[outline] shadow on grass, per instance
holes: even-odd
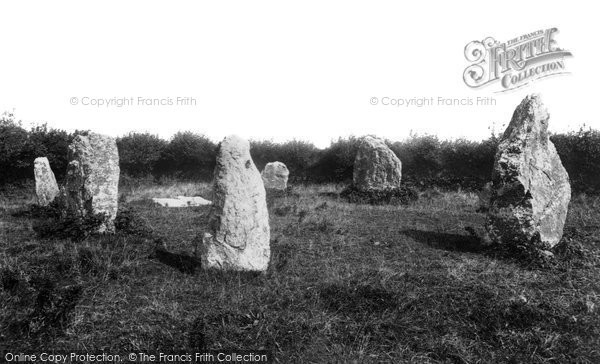
[[[174,268],[185,274],[193,274],[201,268],[201,262],[197,258],[190,256],[182,254],[172,253],[164,249],[156,249],[153,254],[148,258],[155,259],[164,264]]]
[[[202,267],[201,261],[195,257],[183,254],[173,253],[163,249],[157,249],[148,257],[151,259],[155,259],[164,264],[178,270],[182,273],[192,275],[200,271]],[[231,279],[232,277],[246,281],[251,281],[265,276],[263,272],[243,271],[231,271],[215,269],[207,269],[208,276],[215,276],[220,278],[218,279]]]
[[[432,231],[417,230],[413,229],[410,229],[399,232],[417,241],[438,249],[461,252],[481,252],[485,249],[480,240],[477,236],[471,236],[448,233],[444,233]]]
[[[325,307],[329,310],[351,313],[376,312],[381,312],[387,310],[392,310],[396,308],[398,303],[394,293],[379,287],[373,287],[369,285],[362,285],[353,287],[336,284],[322,286],[319,290],[319,295]]]

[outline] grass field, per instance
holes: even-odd
[[[272,259],[267,274],[202,271],[195,256],[196,244],[207,223],[209,207],[169,208],[153,206],[148,198],[195,194],[211,199],[209,185],[179,184],[122,188],[121,209],[127,212],[123,229],[113,236],[93,236],[79,242],[38,236],[43,218],[31,212],[32,195],[18,190],[0,195],[0,348],[14,352],[36,352],[44,349],[115,353],[218,349],[272,350],[277,362],[364,362],[483,363],[600,362],[600,198],[581,195],[572,198],[563,244],[554,251],[555,257],[542,264],[517,261],[482,247],[476,236],[486,216],[478,212],[476,195],[462,192],[426,193],[408,206],[351,205],[336,197],[342,186],[297,186],[289,193],[269,197]],[[156,239],[162,238],[166,249],[157,249]]]

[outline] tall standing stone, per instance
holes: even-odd
[[[111,137],[92,133],[86,136],[77,135],[69,147],[69,161],[64,188],[64,195],[66,207],[70,212],[84,217],[89,214],[102,214],[106,217],[98,232],[114,232],[114,221],[118,208],[118,185],[120,172],[118,151],[115,139]]]
[[[267,163],[264,169],[261,174],[265,188],[267,189],[284,190],[287,188],[287,183],[289,175],[289,171],[287,167],[284,163],[276,161],[277,162],[273,162]]]
[[[46,206],[53,202],[56,197],[59,193],[59,189],[56,180],[55,176],[46,157],[37,157],[34,162],[34,172],[36,187],[36,192],[38,204],[41,206]]]
[[[401,162],[391,149],[387,146],[383,140],[370,136],[366,136],[361,140],[356,157],[354,162],[353,183],[355,187],[361,190],[376,190],[391,189],[400,187],[401,177]]]
[[[569,177],[548,134],[548,125],[549,115],[538,94],[525,97],[516,109],[509,125],[504,133],[496,154],[492,178],[492,189],[487,224],[488,233],[492,241],[499,244],[523,245],[543,250],[550,248],[557,244],[561,238],[571,195]]]
[[[204,268],[215,268],[227,270],[262,271],[267,269],[270,257],[270,232],[265,190],[261,176],[251,158],[249,145],[248,141],[236,136],[229,136],[222,141],[219,147],[214,174],[213,205],[211,209],[209,220],[209,232],[204,235],[202,253],[202,264]]]

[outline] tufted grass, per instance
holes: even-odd
[[[468,228],[479,229],[485,216],[477,211],[477,197],[473,193],[425,191],[416,202],[403,206],[352,205],[337,197],[343,186],[296,186],[286,193],[269,194],[272,258],[267,274],[232,273],[201,270],[194,251],[207,220],[209,207],[167,208],[153,206],[148,198],[197,194],[210,199],[210,186],[173,183],[160,186],[145,184],[124,187],[121,209],[127,211],[127,227],[112,236],[95,236],[78,243],[52,238],[38,239],[35,228],[38,218],[25,213],[33,196],[21,190],[0,196],[0,348],[14,352],[39,352],[46,350],[119,353],[214,349],[273,350],[277,362],[344,362],[497,363],[600,362],[600,197],[579,195],[572,200],[565,231],[566,244],[556,249],[554,262],[546,266],[532,266],[485,250]],[[156,248],[158,238],[165,247]]]

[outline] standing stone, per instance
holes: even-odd
[[[487,224],[487,229],[492,241],[499,244],[517,244],[545,250],[555,246],[561,238],[571,195],[571,190],[568,175],[548,134],[548,125],[549,115],[538,94],[526,97],[516,109],[509,125],[504,133],[496,154],[492,178],[492,189]]]
[[[287,183],[289,175],[289,171],[285,164],[281,162],[275,161],[277,162],[271,162],[267,164],[261,174],[265,188],[267,189],[284,190],[287,188]]]
[[[91,133],[87,136],[77,135],[69,147],[69,161],[64,188],[64,197],[67,210],[79,216],[85,216],[89,214],[105,214],[105,220],[97,232],[114,232],[114,220],[116,216],[118,207],[118,186],[120,170],[119,165],[119,156],[115,138],[98,134]]]
[[[221,142],[217,156],[214,177],[213,205],[211,209],[209,220],[209,232],[204,235],[202,251],[202,264],[204,268],[215,268],[229,270],[263,271],[267,269],[270,257],[270,232],[265,190],[261,176],[251,158],[248,141],[236,136],[229,136]]]
[[[354,186],[360,190],[376,190],[391,189],[400,187],[401,177],[401,162],[391,149],[387,146],[383,140],[369,136],[365,136],[361,141],[354,161],[353,182]]]
[[[56,180],[55,176],[46,157],[37,157],[34,162],[34,173],[35,177],[37,201],[40,206],[46,206],[53,202],[56,197],[59,193],[59,189]]]

